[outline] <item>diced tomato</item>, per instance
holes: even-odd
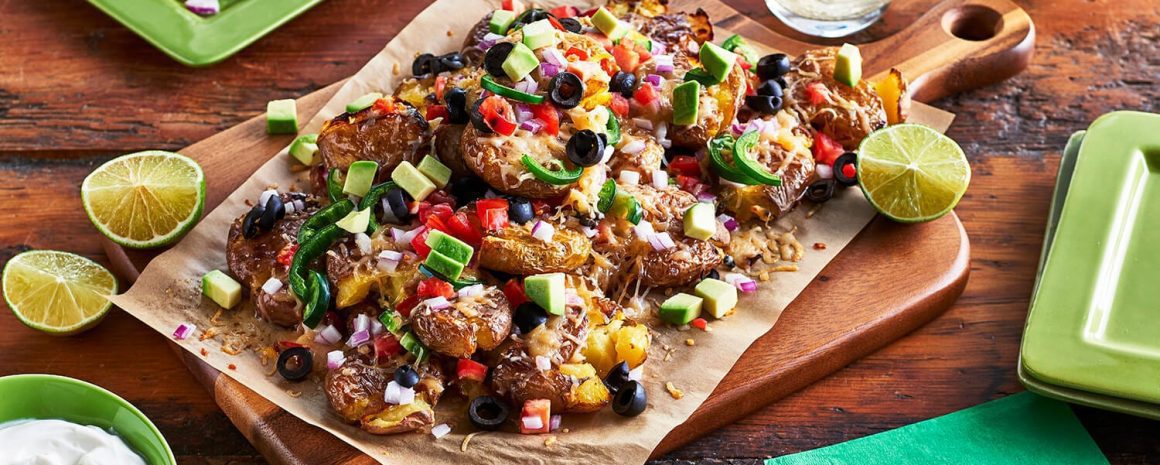
[[[396,337],[392,334],[388,332],[384,332],[373,341],[376,357],[379,358],[394,356],[403,353],[403,348]]]
[[[697,178],[678,174],[676,177],[677,184],[680,189],[685,191],[692,192],[701,181]]]
[[[551,401],[547,399],[534,399],[526,401],[521,412],[519,429],[521,434],[541,434],[550,432]],[[540,428],[529,428],[529,418],[533,424],[535,418],[539,418]]]
[[[284,266],[289,267],[292,263],[293,258],[300,245],[297,243],[291,243],[282,248],[279,252],[276,259],[278,263],[282,264]]]
[[[478,247],[482,241],[482,235],[477,226],[471,223],[467,215],[462,212],[454,214],[446,223],[448,228],[448,233],[457,238],[474,247]]]
[[[488,366],[470,359],[462,358],[457,361],[457,379],[461,381],[466,380],[476,381],[482,383],[486,377]]]
[[[620,117],[627,117],[629,112],[629,104],[627,99],[619,93],[613,93],[608,107],[613,111],[613,113]]]
[[[421,298],[417,295],[411,295],[400,302],[395,309],[399,314],[405,318],[409,318],[413,309],[420,302]]]
[[[484,122],[494,131],[502,135],[509,136],[513,134],[517,126],[512,106],[507,100],[497,95],[493,95],[486,98],[480,107],[480,111],[483,116]]]
[[[635,92],[634,91],[633,97],[640,105],[649,105],[658,98],[658,93],[651,83],[645,82],[640,84]]]
[[[410,242],[412,247],[421,258],[425,259],[430,252],[430,248],[426,243],[427,238],[429,235],[429,230],[425,229],[422,233],[416,235]]]
[[[425,226],[427,226],[427,230],[425,233],[432,230],[436,230],[447,233],[450,233],[448,226],[446,224],[439,216],[433,214],[428,216],[425,222]]]
[[[553,207],[553,204],[546,200],[542,199],[532,199],[531,202],[533,207],[533,211],[536,216],[542,216],[546,215],[550,212]],[[556,205],[560,204],[557,200]]]
[[[696,318],[690,322],[690,326],[705,331],[707,327],[707,321],[703,318]]]
[[[435,216],[444,221],[450,219],[454,212],[453,208],[449,205],[441,203],[436,203],[432,205],[428,216]]]
[[[640,58],[639,62],[643,63],[648,61],[652,59],[651,53],[642,45],[635,42],[631,42],[635,45],[634,50]]]
[[[686,155],[678,155],[680,156],[675,156],[669,164],[670,170],[678,174],[691,177],[700,177],[701,173],[700,165],[695,157]]]
[[[621,70],[631,73],[635,71],[640,63],[648,60],[651,56],[648,52],[634,42],[626,40],[622,40],[612,48],[611,52],[617,64]]]
[[[522,282],[516,278],[512,278],[503,286],[502,290],[509,303],[510,308],[515,308],[529,300],[526,296]]]
[[[582,16],[589,17],[593,16],[599,9],[599,7],[595,7],[589,9],[582,13]]]
[[[445,105],[437,105],[429,105],[426,110],[425,118],[430,121],[441,117],[445,118],[449,116],[449,113]]]
[[[436,77],[433,90],[436,100],[442,102],[444,99],[444,92],[446,88],[447,76],[441,75]]]
[[[432,205],[443,204],[453,209],[456,207],[456,200],[451,194],[443,190],[435,190],[424,200]]]
[[[554,105],[548,102],[535,105],[531,105],[530,108],[535,118],[543,122],[544,126],[543,130],[548,134],[554,136],[558,135],[559,131],[559,115]]]
[[[438,278],[432,277],[420,282],[415,293],[422,298],[428,298],[439,297],[450,298],[455,296],[455,290],[451,284]]]
[[[558,18],[568,18],[576,16],[580,14],[579,8],[572,6],[565,5],[554,8],[549,11],[551,14]]]
[[[825,100],[825,94],[826,90],[823,84],[819,82],[815,82],[807,85],[805,89],[807,100],[813,105],[821,105]]]
[[[812,152],[817,162],[832,166],[837,157],[841,156],[844,152],[844,148],[829,136],[822,132],[815,131],[814,136],[814,142],[812,148]]]
[[[843,176],[851,179],[855,177],[857,173],[857,171],[854,164],[844,164],[841,169]]]
[[[601,68],[604,72],[610,76],[616,75],[617,68],[615,67],[615,63],[613,59],[603,58],[600,63]]]
[[[492,199],[480,199],[476,203],[477,214],[483,228],[488,231],[493,231],[502,229],[509,224],[508,215],[508,200],[500,198]]]
[[[518,14],[524,11],[526,7],[524,5],[522,1],[518,0],[503,0],[501,4],[501,8],[505,10],[512,11]]]
[[[588,59],[588,53],[581,49],[574,47],[570,47],[565,53],[565,57],[576,56],[579,60],[583,61]]]
[[[396,108],[394,102],[385,98],[381,98],[376,100],[372,106],[375,111],[382,113],[391,113],[395,112]]]

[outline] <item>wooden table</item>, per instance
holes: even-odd
[[[760,459],[825,446],[941,415],[1022,390],[1014,369],[1059,153],[1069,135],[1105,112],[1117,109],[1160,111],[1160,5],[1152,0],[1021,1],[1039,27],[1036,55],[1027,72],[1005,83],[934,103],[959,115],[949,132],[966,150],[974,168],[973,184],[957,210],[972,238],[972,276],[965,293],[950,311],[922,329],[781,402],[670,454],[656,463],[758,463]],[[299,96],[352,74],[424,6],[426,2],[330,0],[218,66],[192,70],[177,64],[88,4],[66,0],[0,2],[0,140],[0,261],[29,248],[63,249],[104,261],[98,238],[80,207],[78,185],[94,166],[118,154],[145,149],[178,149],[261,112],[267,100]],[[116,310],[97,329],[76,338],[53,338],[22,327],[8,311],[0,311],[0,375],[33,372],[55,373],[90,380],[124,396],[157,422],[183,464],[253,464],[264,463],[165,345],[164,337]],[[1083,408],[1075,410],[1113,464],[1160,463],[1160,423]],[[896,0],[884,21],[852,39],[859,43],[897,31],[933,0]],[[729,4],[785,34],[793,35],[754,0],[725,0]]]

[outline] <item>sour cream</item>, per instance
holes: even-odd
[[[143,459],[132,451],[120,438],[95,426],[86,426],[60,420],[19,420],[0,424],[0,462],[13,465],[146,465]]]

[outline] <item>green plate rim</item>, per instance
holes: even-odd
[[[228,5],[217,15],[202,17],[187,10],[180,0],[89,0],[89,2],[134,32],[178,62],[193,67],[207,66],[220,62],[256,41],[278,27],[324,0],[236,0]]]

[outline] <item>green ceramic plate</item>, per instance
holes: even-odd
[[[93,4],[179,62],[191,66],[204,66],[218,62],[242,49],[274,29],[323,0],[221,0],[222,11],[216,15],[203,17],[187,11],[182,0],[88,0]]]
[[[127,401],[100,387],[83,381],[54,375],[30,374],[0,377],[0,423],[20,419],[60,419],[80,424],[91,425],[112,430],[151,465],[175,465],[176,461],[165,439],[149,419]]]
[[[1072,403],[1160,420],[1160,405],[1123,399],[1052,385],[1037,379],[1027,373],[1020,360],[1017,372],[1021,383],[1030,391],[1045,396]],[[1053,241],[1061,210],[1074,172],[1075,163],[1086,131],[1079,131],[1071,136],[1061,158],[1059,170],[1048,218],[1043,248],[1036,283],[1042,273],[1043,264]]]
[[[1042,265],[1042,274],[1033,295],[1021,352],[1021,367],[1026,375],[1046,384],[1121,399],[1154,404],[1160,403],[1160,319],[1157,315],[1160,288],[1160,204],[1160,115],[1132,112],[1114,112],[1097,119],[1083,137],[1070,183],[1065,187],[1063,204],[1058,215],[1058,224]]]

